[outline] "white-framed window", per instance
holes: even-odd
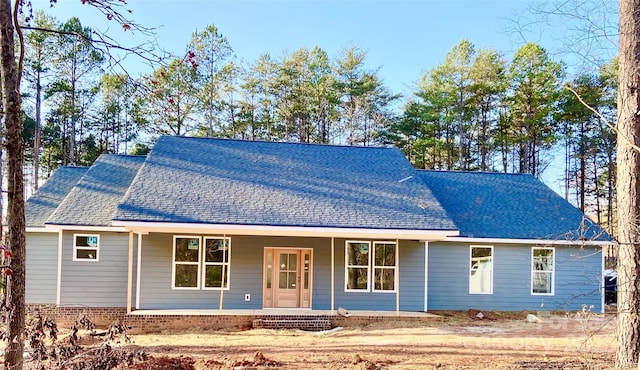
[[[198,236],[174,236],[173,241],[173,261],[172,284],[173,289],[200,289],[200,277],[201,245],[201,238]]]
[[[371,261],[371,255],[370,251],[371,247],[371,242],[367,241],[347,241],[345,251],[346,270],[345,273],[345,291],[369,291],[370,270],[369,268]]]
[[[493,294],[493,267],[494,261],[493,250],[493,246],[470,245],[470,262],[469,285],[469,294]]]
[[[100,236],[97,234],[73,234],[73,261],[99,261],[99,252]]]
[[[373,242],[374,248],[373,268],[374,272],[373,277],[373,291],[387,291],[391,292],[395,291],[396,271],[396,242]]]
[[[173,240],[172,279],[172,289],[205,289],[210,290],[229,289],[231,239],[226,237],[187,235],[174,235]]]
[[[555,249],[550,247],[532,247],[532,263],[531,286],[531,295],[554,295],[554,283],[555,275],[554,271],[555,267]]]
[[[346,241],[345,246],[345,292],[396,292],[397,270],[397,244],[394,242],[378,241]]]
[[[204,237],[203,280],[203,289],[219,289],[224,288],[225,290],[229,288],[229,274],[230,264],[229,264],[231,248],[231,242],[230,238],[216,237]]]

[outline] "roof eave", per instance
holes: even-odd
[[[275,236],[316,237],[357,238],[401,239],[427,241],[442,240],[446,238],[459,235],[459,230],[432,230],[396,229],[347,228],[323,227],[291,226],[253,225],[219,224],[183,223],[133,221],[117,221],[112,221],[112,225],[116,227],[122,227],[128,231],[146,234],[152,232],[190,233],[199,232],[234,235]]]
[[[444,239],[444,241],[468,243],[500,244],[516,244],[539,245],[569,245],[574,246],[578,245],[583,246],[608,246],[617,245],[616,241],[596,240],[578,240],[556,239],[557,240],[549,239],[528,239],[506,238],[489,238],[475,237],[453,236],[449,236]]]

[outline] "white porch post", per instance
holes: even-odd
[[[399,239],[396,239],[396,262],[395,260],[396,268],[396,282],[395,280],[396,287],[395,285],[396,291],[396,315],[399,316],[400,312],[400,273],[399,252],[400,250]]]
[[[224,294],[226,278],[225,279],[226,268],[225,270],[226,253],[227,247],[228,247],[226,238],[226,234],[223,234],[223,251],[222,264],[221,283],[219,301],[219,311],[223,311]],[[203,245],[204,250],[206,253],[206,245]]]
[[[57,284],[56,301],[56,305],[59,306],[61,305],[61,291],[62,281],[61,283],[62,275],[62,265],[63,243],[63,230],[59,230],[58,235],[58,254],[57,259]]]
[[[425,273],[424,292],[424,311],[427,312],[428,310],[428,258],[429,242],[425,240],[424,244],[425,262],[424,269]]]
[[[137,236],[138,237],[137,242],[137,258],[136,281],[136,301],[135,305],[136,309],[140,309],[140,305],[141,283],[141,273],[142,243],[142,239],[143,233],[138,233]]]
[[[334,314],[335,304],[335,238],[331,236],[331,312],[332,316]]]
[[[133,267],[133,231],[129,231],[128,252],[128,269],[127,292],[127,314],[131,313],[132,309],[132,301]]]

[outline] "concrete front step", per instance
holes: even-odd
[[[256,317],[252,323],[253,328],[258,329],[258,328],[267,329],[297,329],[309,331],[320,331],[332,329],[331,321],[329,319],[310,316],[294,316],[292,317],[280,316],[278,317]]]

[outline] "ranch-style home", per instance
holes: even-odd
[[[337,309],[406,312],[423,312],[431,310],[579,310],[585,305],[598,312],[603,311],[603,246],[613,243],[605,231],[531,175],[415,170],[398,149],[181,137],[161,137],[147,156],[103,155],[90,167],[61,167],[27,202],[27,304],[61,310],[76,307],[119,312],[182,310],[278,310],[294,312]]]

